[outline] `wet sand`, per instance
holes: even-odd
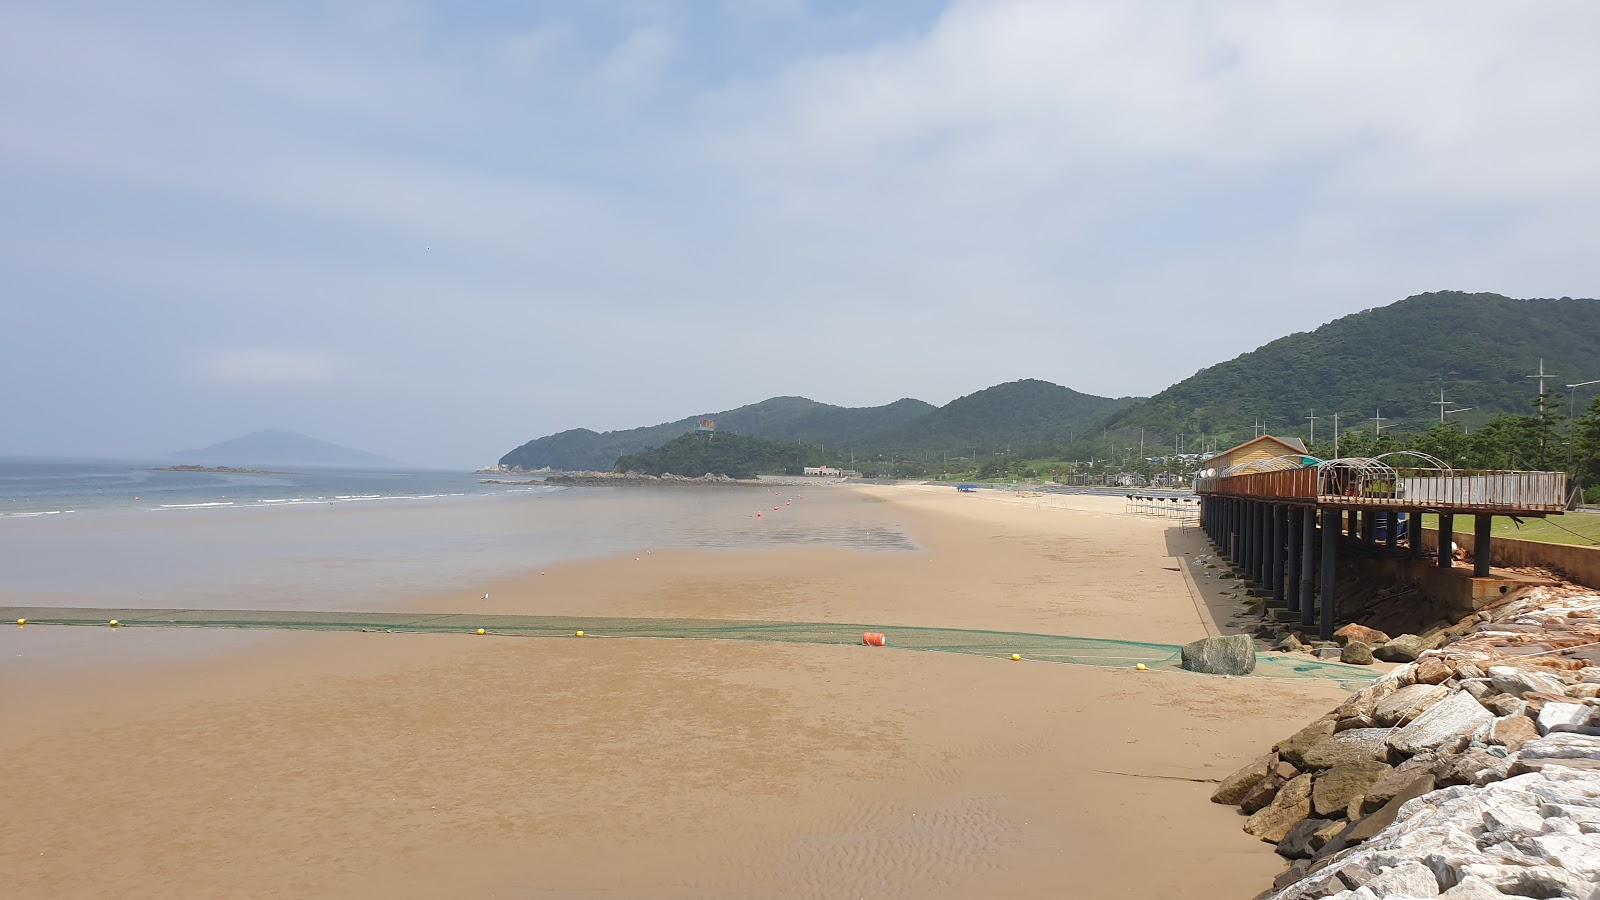
[[[153,664],[146,655],[119,653],[115,641],[143,635],[104,632],[99,662],[12,679],[3,697],[0,851],[9,896],[880,896],[1251,897],[1280,869],[1270,847],[1241,833],[1236,811],[1206,803],[1213,780],[1342,695],[1332,683],[1209,678],[846,646],[436,635],[293,633],[233,648],[228,657]],[[1120,515],[1121,501],[1081,497],[1072,511],[1009,499],[904,488],[859,488],[859,501],[910,530],[926,553],[864,553],[815,548],[768,552],[638,551],[405,601],[405,607],[443,611],[881,621],[1178,642],[1207,634],[1203,605],[1174,555],[1201,547],[1171,524]],[[185,630],[169,640],[207,642],[215,633]],[[0,653],[28,637],[5,628]]]

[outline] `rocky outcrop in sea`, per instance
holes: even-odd
[[[1589,654],[1600,646],[1600,593],[1566,585],[1530,588],[1484,612],[1472,633],[1392,670],[1224,781],[1211,799],[1240,808],[1246,832],[1272,843],[1291,864],[1263,896],[1281,900],[1429,897],[1464,898],[1527,897],[1600,899],[1600,667]]]

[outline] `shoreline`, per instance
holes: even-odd
[[[1041,664],[947,654],[884,653],[863,647],[684,641],[509,641],[488,636],[289,633],[224,659],[133,666],[108,653],[92,670],[58,674],[0,701],[15,728],[0,740],[17,762],[0,782],[14,802],[7,865],[24,895],[235,893],[264,884],[308,896],[550,890],[662,896],[835,896],[850,892],[953,896],[1002,890],[1022,896],[1247,896],[1278,867],[1270,848],[1224,825],[1231,814],[1204,801],[1214,781],[1300,717],[1295,709],[1344,697],[1338,686]],[[1167,525],[1117,514],[1121,499],[1083,497],[1072,510],[911,487],[852,487],[887,520],[902,522],[923,551],[884,554],[814,547],[759,552],[665,551],[576,561],[400,604],[415,610],[752,618],[773,621],[882,621],[1178,642],[1207,634]],[[161,746],[159,768],[140,765],[134,746]],[[1142,865],[1152,841],[1173,861],[1165,868]],[[228,869],[205,862],[228,847]],[[103,633],[103,646],[134,636]]]

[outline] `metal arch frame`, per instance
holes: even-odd
[[[1274,471],[1296,469],[1304,467],[1303,459],[1309,458],[1302,454],[1282,455],[1265,459],[1247,461],[1230,466],[1218,471],[1214,477],[1222,477],[1264,471]]]

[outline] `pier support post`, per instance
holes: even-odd
[[[1272,507],[1271,578],[1274,602],[1282,603],[1286,601],[1286,593],[1284,587],[1287,506],[1275,503]]]
[[[1299,513],[1301,520],[1299,607],[1301,615],[1300,621],[1302,625],[1311,625],[1314,620],[1313,578],[1315,565],[1315,543],[1317,531],[1316,522],[1317,510],[1313,507],[1307,507]]]
[[[1282,580],[1287,610],[1291,612],[1299,612],[1299,565],[1301,513],[1298,508],[1286,506],[1284,510],[1285,528],[1285,537],[1284,548],[1285,552],[1284,575]]]
[[[1245,500],[1234,500],[1234,511],[1229,517],[1229,524],[1234,530],[1232,543],[1229,548],[1230,556],[1234,557],[1234,565],[1239,565],[1245,563]]]
[[[1322,640],[1333,640],[1335,608],[1336,574],[1338,546],[1338,511],[1328,510],[1323,512],[1322,561],[1322,593],[1320,607],[1319,635]]]
[[[1437,567],[1446,569],[1451,568],[1453,564],[1451,549],[1453,542],[1453,514],[1439,514],[1438,519],[1438,554]]]
[[[1474,576],[1480,578],[1490,576],[1491,567],[1492,515],[1478,514],[1475,518],[1474,567]]]
[[[1391,510],[1383,512],[1385,532],[1385,545],[1388,550],[1392,551],[1396,549],[1398,540],[1398,513]]]
[[[1250,501],[1249,522],[1250,539],[1248,544],[1247,565],[1247,578],[1255,586],[1261,585],[1260,572],[1260,561],[1262,557],[1261,539],[1262,535],[1261,516],[1263,504],[1257,501]]]
[[[1272,507],[1271,503],[1261,502],[1259,506],[1259,552],[1256,564],[1256,580],[1263,590],[1270,588],[1272,524]]]
[[[1420,558],[1423,553],[1422,511],[1418,510],[1413,510],[1408,513],[1408,537],[1410,554],[1412,558]]]
[[[1360,521],[1360,533],[1362,542],[1369,550],[1375,546],[1376,530],[1376,512],[1372,510],[1362,510]]]

